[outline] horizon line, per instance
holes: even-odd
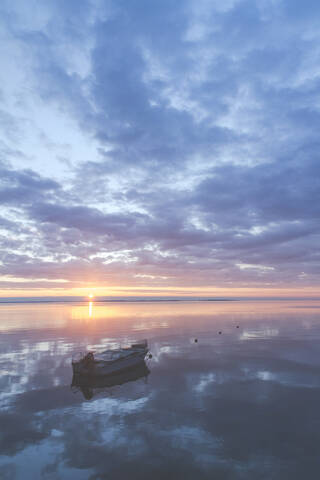
[[[68,295],[64,296],[46,295],[42,295],[40,296],[11,296],[5,297],[0,296],[0,304],[17,303],[68,303],[77,302],[86,303],[90,302],[101,303],[110,303],[151,302],[186,302],[190,301],[199,302],[242,301],[320,301],[320,296],[230,296],[194,295],[139,295],[135,296],[131,295],[122,295],[98,296],[90,297],[86,295]]]

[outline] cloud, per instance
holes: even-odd
[[[30,202],[35,202],[45,195],[49,195],[60,187],[57,182],[53,180],[41,177],[40,175],[30,170],[23,170],[17,171],[0,165],[0,200],[2,205],[9,203],[21,205]]]
[[[162,2],[151,7],[149,2],[107,2],[83,1],[80,8],[77,2],[43,2],[37,16],[32,15],[32,6],[18,2],[11,8],[6,1],[1,7],[4,38],[7,43],[6,76],[2,86],[1,125],[3,129],[0,197],[3,217],[10,223],[2,226],[2,274],[31,278],[64,279],[76,286],[72,267],[77,274],[133,284],[147,277],[155,284],[167,276],[167,286],[187,284],[191,278],[195,285],[281,286],[288,285],[318,286],[319,257],[317,253],[319,206],[319,144],[318,137],[320,114],[318,106],[319,78],[316,60],[319,53],[319,35],[313,11],[317,8],[311,1],[302,8],[297,2],[236,0],[227,2]],[[238,269],[238,264],[265,265],[266,269]],[[16,239],[12,240],[11,229],[16,228]]]

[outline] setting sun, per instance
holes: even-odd
[[[0,449],[0,480],[28,480],[45,478],[82,479],[196,478],[298,480],[319,478],[320,412],[320,153],[320,0],[15,0],[0,0]]]

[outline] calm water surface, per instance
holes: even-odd
[[[320,468],[320,303],[315,301],[305,302],[244,302],[109,304],[0,305],[0,479],[154,479],[280,479],[319,479]],[[89,390],[72,385],[71,357],[74,352],[123,345],[147,337],[153,356],[145,369],[119,381],[120,385],[92,385]]]

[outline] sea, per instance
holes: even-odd
[[[156,480],[160,479],[251,480],[317,480],[320,472],[320,299],[286,299],[166,298],[98,298],[91,301],[76,297],[42,298],[0,298],[0,480],[99,480],[105,479]],[[147,338],[150,353],[143,364],[133,369],[103,378],[75,378],[72,371],[71,358],[80,352],[95,352],[127,346]]]

